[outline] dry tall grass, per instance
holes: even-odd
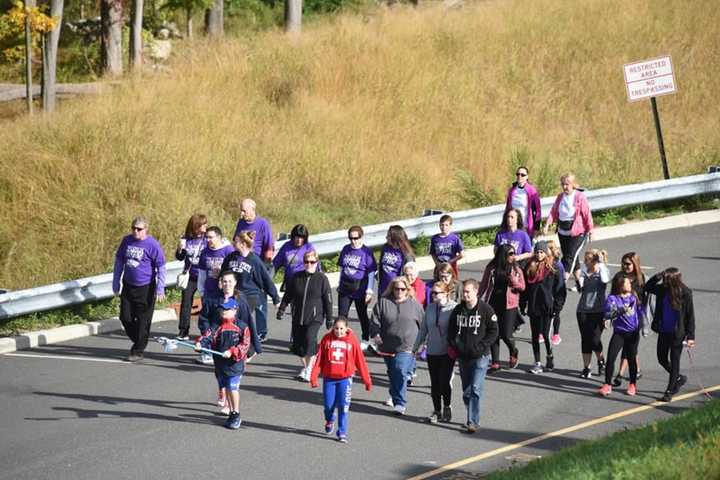
[[[304,221],[314,232],[365,222],[415,215],[420,207],[460,208],[454,177],[458,169],[469,171],[497,199],[510,181],[514,161],[524,161],[546,194],[553,193],[558,172],[573,169],[583,184],[596,187],[661,177],[649,103],[627,103],[621,65],[665,53],[672,55],[680,93],[659,99],[671,172],[674,176],[698,172],[720,159],[719,110],[715,96],[720,89],[718,34],[720,16],[714,0],[622,0],[498,0],[475,3],[451,12],[433,4],[417,10],[400,8],[364,16],[344,16],[307,28],[296,42],[276,32],[223,43],[186,46],[170,75],[146,77],[129,82],[114,94],[65,104],[57,115],[2,123],[0,195],[7,220],[0,227],[0,286],[16,288],[108,271],[116,244],[138,211],[151,218],[153,232],[170,250],[192,211],[206,211],[214,221],[231,230],[237,215],[236,201],[249,194],[258,200],[261,215],[270,217],[278,231]]]

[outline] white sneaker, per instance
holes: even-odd
[[[213,355],[202,353],[197,361],[197,362],[202,364],[205,365],[213,365],[214,363],[212,356]]]
[[[384,402],[384,406],[385,405],[389,407],[393,407],[394,405],[394,403],[391,397]]]
[[[307,372],[307,367],[303,367],[296,376],[296,378],[303,380],[306,378]]]
[[[361,349],[362,351],[366,351],[368,349],[369,345],[369,343],[365,341],[363,341],[360,343]]]
[[[401,405],[398,405],[393,407],[395,414],[400,416],[405,414],[406,410],[406,407]]]

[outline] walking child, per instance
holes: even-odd
[[[221,325],[214,331],[208,330],[196,341],[196,350],[204,346],[223,353],[220,355],[214,354],[214,371],[219,389],[223,391],[228,403],[228,417],[224,427],[231,429],[238,429],[241,424],[239,409],[240,402],[239,387],[245,368],[245,362],[250,343],[250,329],[243,321],[236,318],[238,304],[234,298],[230,298],[221,305]]]
[[[325,424],[325,431],[328,435],[332,434],[337,420],[337,426],[336,435],[339,442],[346,443],[353,376],[357,368],[368,392],[372,389],[372,383],[367,364],[359,342],[357,338],[349,327],[347,317],[338,317],[335,321],[331,331],[324,335],[320,343],[315,363],[310,376],[310,383],[313,388],[318,387],[318,376],[322,371],[323,381],[323,397]],[[337,410],[337,419],[334,417]]]
[[[452,231],[453,218],[446,214],[441,216],[439,223],[440,233],[432,236],[429,251],[436,266],[443,263],[449,263],[457,277],[459,273],[457,262],[464,257],[464,245],[462,239]]]

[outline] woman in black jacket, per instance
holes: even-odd
[[[317,334],[324,318],[327,330],[332,327],[332,292],[327,276],[318,270],[318,255],[313,249],[304,254],[303,259],[305,270],[295,275],[289,283],[278,311],[278,319],[282,319],[282,315],[288,304],[292,304],[292,342],[291,351],[301,358],[303,367],[297,377],[309,383],[317,346]]]
[[[654,318],[651,326],[652,330],[658,333],[657,354],[659,363],[670,374],[667,388],[661,400],[669,402],[687,380],[686,376],[680,374],[680,360],[684,341],[690,349],[695,346],[695,323],[692,291],[683,283],[681,271],[674,267],[670,267],[652,277],[645,285],[645,293],[656,295]]]

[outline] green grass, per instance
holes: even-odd
[[[532,462],[522,467],[513,468],[483,477],[489,480],[524,480],[528,479],[559,480],[631,479],[664,480],[692,479],[707,480],[720,478],[720,401],[714,400],[701,407],[689,410],[665,420],[641,428],[621,431],[601,439],[583,442],[547,457]]]

